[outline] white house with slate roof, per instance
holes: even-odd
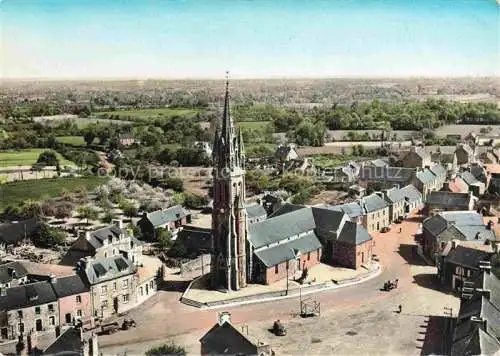
[[[79,274],[87,281],[90,288],[90,296],[92,303],[92,316],[100,318],[107,318],[114,314],[121,313],[135,307],[137,298],[136,294],[138,279],[137,273],[138,268],[129,260],[120,255],[111,257],[94,259],[90,257],[82,259],[79,264]]]
[[[25,268],[20,262],[14,261],[9,261],[0,264],[0,290],[3,290],[5,288],[14,287],[21,284],[28,282],[28,272]]]
[[[191,221],[191,214],[186,211],[182,206],[176,205],[163,210],[159,210],[148,213],[144,213],[142,218],[138,220],[137,225],[144,237],[145,237],[149,240],[156,240],[156,229],[160,228],[164,228],[176,234],[181,226]]]
[[[63,258],[61,264],[73,266],[82,258],[86,257],[99,258],[105,259],[114,256],[123,256],[129,259],[136,265],[140,265],[142,257],[142,242],[136,239],[131,232],[125,229],[121,220],[114,220],[112,225],[100,229],[95,231],[85,231],[72,245],[67,253]]]

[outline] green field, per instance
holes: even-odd
[[[341,166],[346,163],[353,160],[359,160],[364,158],[356,156],[349,155],[313,155],[308,158],[312,158],[313,162],[316,167],[323,168],[331,168]]]
[[[194,115],[200,111],[197,109],[175,108],[161,108],[157,109],[149,109],[127,110],[123,110],[100,112],[94,114],[100,118],[107,114],[109,116],[118,116],[122,119],[143,119],[170,118],[174,116],[187,116]]]
[[[75,146],[84,146],[87,144],[86,143],[83,138],[83,136],[59,136],[55,139],[57,139],[57,141],[65,144],[69,144]]]
[[[77,178],[54,178],[34,180],[30,180],[7,183],[0,185],[0,195],[3,199],[0,199],[0,212],[9,205],[13,206],[21,204],[27,200],[37,200],[43,198],[51,198],[59,195],[61,191],[73,191],[77,189],[84,188],[88,191],[92,191],[98,186],[106,182],[107,178],[101,177],[81,177]]]
[[[28,149],[26,150],[22,150],[16,151],[12,150],[8,151],[0,151],[0,167],[30,166],[36,163],[39,156],[41,152],[45,151],[47,149]],[[65,159],[58,152],[57,154],[61,166],[74,166],[74,163]]]
[[[240,128],[245,129],[260,129],[265,128],[266,125],[272,122],[270,121],[239,121],[241,122],[237,122],[237,124]]]

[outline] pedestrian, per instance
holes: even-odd
[[[402,231],[402,227],[400,227],[399,232],[400,234]]]
[[[402,310],[402,306],[401,303],[398,307],[398,313],[400,313],[401,315]]]

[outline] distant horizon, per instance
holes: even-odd
[[[102,79],[141,80],[160,78],[167,80],[209,80],[223,78],[226,70],[230,70],[232,79],[250,79],[399,78],[496,77],[500,75],[500,30],[498,5],[493,0],[308,0],[245,0],[105,0],[8,0],[0,3],[0,20],[2,24],[2,42],[0,54],[0,75],[3,79],[62,80]]]

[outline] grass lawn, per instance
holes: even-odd
[[[315,155],[308,157],[313,159],[314,165],[321,168],[329,168],[333,167],[340,166],[352,160],[360,160],[365,158],[361,157],[349,155]]]
[[[0,199],[0,212],[9,205],[18,205],[27,200],[35,200],[47,197],[49,198],[58,196],[62,190],[71,191],[81,188],[84,188],[88,191],[92,191],[98,186],[106,182],[107,178],[103,177],[79,177],[77,178],[54,178],[34,180],[30,180],[7,183],[0,185],[0,195],[3,199]]]
[[[237,122],[237,124],[240,128],[245,129],[258,129],[263,128],[269,123],[271,123],[271,121],[241,121]]]
[[[174,116],[186,116],[193,115],[199,112],[199,109],[177,108],[160,108],[158,109],[149,109],[127,110],[121,110],[101,112],[95,113],[95,116],[102,117],[106,114],[116,116],[117,114],[120,118],[133,119],[143,119],[170,118]]]
[[[47,149],[28,149],[16,151],[14,150],[4,151],[0,151],[0,167],[4,167],[29,166],[33,165],[37,160],[41,152],[45,151]],[[63,158],[60,154],[56,152],[62,167],[67,166],[74,166],[74,163]]]
[[[87,144],[86,143],[83,138],[83,136],[59,136],[55,139],[57,139],[57,141],[65,144],[70,144],[74,146],[84,146]]]

